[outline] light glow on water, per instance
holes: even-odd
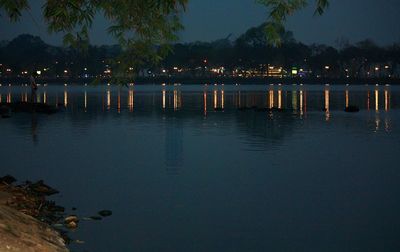
[[[64,90],[64,107],[67,108],[68,104],[68,94],[67,90]]]
[[[274,108],[274,90],[270,90],[269,93],[269,107],[270,109]]]
[[[108,89],[106,93],[107,99],[107,110],[110,110],[111,106],[111,91]]]
[[[166,91],[164,88],[162,91],[162,108],[165,109],[166,107]]]
[[[330,93],[329,89],[327,89],[324,91],[325,97],[325,107],[326,117],[326,121],[329,121],[330,117]]]
[[[134,111],[134,90],[132,89],[129,90],[128,101],[129,111],[132,112]],[[163,90],[163,108],[165,108],[165,90]]]
[[[303,98],[304,100],[303,95],[303,90],[300,90],[300,115],[302,116],[304,114],[303,107]]]
[[[386,112],[389,111],[390,103],[389,95],[388,90],[386,90],[384,91],[385,99],[385,110]]]
[[[12,97],[11,90],[7,95],[7,103],[12,103]]]
[[[175,89],[173,92],[173,104],[174,110],[177,110],[178,108],[178,91]]]
[[[224,90],[221,90],[221,108],[224,109],[225,103],[225,94]]]
[[[117,105],[117,112],[120,113],[121,111],[121,95],[120,90],[118,90]]]
[[[213,92],[213,96],[214,104],[213,102],[214,106],[214,109],[217,109],[218,105],[218,95],[217,90],[214,90]]]
[[[296,90],[292,91],[292,106],[294,111],[297,111],[298,107],[298,95]]]
[[[278,90],[278,109],[282,109],[282,90]]]
[[[241,91],[238,91],[238,106],[240,109],[242,105],[241,102]]]
[[[203,106],[204,116],[207,116],[207,92],[205,89],[203,92]]]
[[[209,86],[208,93],[204,86],[183,86],[137,85],[133,88],[105,87],[79,87],[73,84],[68,89],[60,85],[37,90],[42,94],[42,101],[52,106],[59,104],[69,108],[52,115],[16,113],[7,119],[0,118],[0,131],[2,142],[2,173],[12,175],[22,180],[43,180],[62,192],[62,197],[54,197],[57,203],[69,209],[77,206],[76,215],[90,216],[103,208],[109,208],[114,214],[100,222],[81,222],[79,227],[72,235],[86,241],[78,250],[102,252],[115,251],[221,251],[221,241],[228,242],[239,251],[255,250],[259,251],[294,250],[305,241],[299,230],[324,243],[315,251],[324,251],[325,244],[336,244],[333,250],[338,251],[351,247],[364,251],[381,244],[396,244],[397,238],[392,226],[400,226],[399,182],[400,171],[396,166],[400,152],[400,102],[400,89],[394,85],[388,89],[381,87],[381,110],[385,113],[375,113],[374,109],[379,108],[379,89],[369,86],[339,86],[283,85],[279,87],[235,85]],[[30,98],[29,89],[14,86],[0,88],[0,100],[16,102]],[[349,104],[361,107],[360,113],[344,113],[343,108],[347,95]],[[358,235],[355,239],[342,239],[345,232]],[[211,108],[224,109],[223,113],[207,113]],[[372,237],[362,243],[357,237]],[[268,111],[267,107],[284,109]],[[192,241],[209,241],[205,243],[200,242],[193,245]]]

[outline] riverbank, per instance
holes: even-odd
[[[15,179],[10,176],[0,177],[0,252],[68,252],[66,245],[66,238],[62,237],[61,233],[52,227],[51,225],[61,220],[64,208],[56,205],[51,201],[46,200],[46,196],[57,193],[57,191],[47,186],[41,181],[34,183],[26,182],[19,185],[14,185]]]
[[[275,78],[253,77],[246,78],[244,77],[137,77],[133,82],[136,84],[173,84],[177,83],[186,84],[243,84],[300,84],[329,84],[333,85],[354,84],[381,84],[400,85],[400,78],[370,78],[366,79],[362,78]],[[94,78],[37,78],[37,83],[70,83],[87,84],[92,83],[97,80]],[[7,85],[10,83],[15,84],[23,84],[29,81],[25,78],[0,78],[0,84]],[[101,83],[106,83],[112,81],[108,78],[102,78],[98,80]]]

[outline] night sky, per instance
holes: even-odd
[[[381,45],[385,45],[395,42],[400,42],[400,27],[399,22],[400,0],[386,0],[382,1],[372,0],[332,0],[329,10],[321,17],[314,17],[312,6],[300,12],[288,20],[287,28],[293,31],[296,39],[307,44],[320,43],[335,45],[335,40],[339,38],[348,38],[352,43],[368,38],[372,39]],[[202,41],[209,41],[227,37],[230,33],[235,38],[249,28],[261,24],[267,17],[267,9],[251,0],[190,0],[187,12],[182,17],[185,30],[180,33],[181,42]],[[28,33],[41,36],[47,43],[61,45],[61,35],[49,35],[41,18],[41,6],[44,1],[31,1],[32,9],[32,15],[25,13],[20,23],[10,24],[6,18],[0,17],[0,40],[9,40],[22,33]],[[93,28],[91,40],[93,44],[111,44],[115,42],[106,32],[107,23],[102,17],[98,17]]]

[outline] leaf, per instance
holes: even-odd
[[[316,11],[315,9],[314,15],[322,15],[324,12],[329,6],[329,0],[317,0],[316,7]]]

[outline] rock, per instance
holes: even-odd
[[[72,229],[76,229],[78,226],[76,222],[72,221],[66,224],[66,226],[67,228]]]
[[[11,193],[4,192],[0,190],[0,205],[7,205],[8,202],[13,199],[13,195],[9,194]]]
[[[42,180],[39,181],[33,184],[31,184],[29,188],[33,191],[37,193],[42,194],[48,196],[53,195],[59,193],[58,191],[45,184],[44,183]]]
[[[359,107],[355,106],[351,105],[353,106],[349,106],[345,108],[345,112],[354,113],[354,112],[358,112],[360,111]]]
[[[112,211],[108,210],[101,210],[103,211],[99,211],[98,214],[103,217],[107,217],[112,215]]]
[[[15,181],[16,183],[16,179],[13,177],[9,175],[7,175],[3,177],[0,177],[0,183],[4,183],[10,185],[14,183]]]
[[[61,206],[60,206],[53,204],[55,205],[48,205],[48,210],[54,212],[64,212],[65,210],[65,208]]]
[[[73,215],[69,216],[64,219],[65,226],[69,229],[76,229],[78,226],[79,218],[77,216]]]
[[[77,223],[79,222],[79,218],[75,215],[71,215],[67,217],[64,219],[64,222],[67,224],[73,222]]]
[[[0,251],[9,251],[32,252],[68,252],[64,241],[58,232],[53,229],[48,225],[41,222],[33,218],[14,209],[1,205],[0,206]]]
[[[6,183],[14,183],[15,179],[9,175],[1,178],[2,180],[7,182],[0,183],[0,252],[6,251],[25,252],[69,252],[65,245],[69,240],[64,230],[55,230],[54,225],[60,222],[63,218],[61,212],[65,209],[56,205],[54,201],[47,200],[44,194],[34,191],[42,186],[47,187],[42,181],[34,184],[28,181],[19,185],[8,184]],[[77,225],[77,223],[69,225],[72,227]],[[42,191],[43,188],[37,191]]]

